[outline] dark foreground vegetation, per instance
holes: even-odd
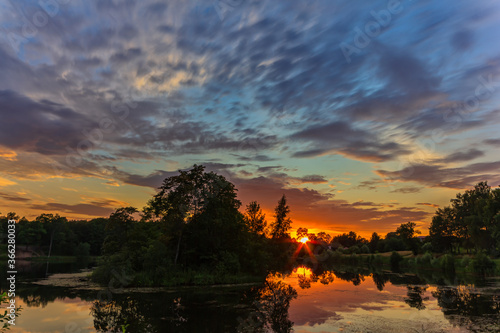
[[[223,177],[212,172],[204,172],[204,166],[195,166],[191,169],[165,179],[158,192],[140,212],[134,207],[119,208],[108,217],[85,221],[70,221],[58,215],[42,214],[33,221],[17,217],[14,212],[0,218],[0,227],[5,231],[8,219],[18,219],[16,230],[18,248],[35,256],[60,256],[69,255],[81,257],[100,256],[98,267],[92,276],[95,281],[116,286],[154,286],[195,285],[262,281],[269,272],[283,270],[299,261],[314,263],[355,263],[372,266],[387,264],[394,268],[473,272],[483,274],[500,274],[498,265],[500,250],[500,188],[493,189],[484,182],[478,184],[471,190],[458,194],[449,207],[437,210],[430,227],[428,237],[420,237],[414,222],[403,223],[394,231],[382,237],[374,232],[369,240],[358,235],[353,231],[333,237],[324,232],[311,233],[305,228],[298,228],[296,238],[291,238],[289,231],[291,227],[290,212],[285,195],[278,201],[272,222],[268,223],[257,202],[250,202],[242,214],[234,185]]]

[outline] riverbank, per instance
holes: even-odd
[[[92,281],[92,269],[85,269],[75,273],[58,273],[50,275],[46,278],[31,282],[31,284],[43,286],[69,288],[79,290],[99,290],[112,289],[113,293],[121,294],[128,293],[143,293],[166,292],[182,289],[207,288],[218,288],[245,287],[259,285],[263,282],[255,282],[238,283],[224,284],[196,285],[169,287],[119,287],[118,284],[114,284],[106,286],[101,285]]]
[[[375,268],[380,267],[390,268],[391,270],[416,271],[441,271],[447,273],[474,274],[493,276],[500,276],[500,258],[492,258],[481,253],[474,255],[455,255],[439,253],[428,253],[415,255],[410,251],[400,251],[372,254],[345,254],[339,251],[333,251],[329,250],[315,258],[317,261],[329,264],[346,264],[358,266],[366,266]]]

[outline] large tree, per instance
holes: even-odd
[[[236,190],[233,184],[220,175],[204,171],[205,167],[194,165],[192,169],[185,171],[180,170],[178,175],[169,177],[165,179],[157,194],[150,200],[144,211],[146,219],[160,222],[163,227],[163,241],[170,249],[174,243],[174,265],[178,262],[181,252],[181,245],[184,244],[185,258],[186,263],[188,253],[191,261],[210,260],[217,256],[222,250],[235,246],[243,225],[242,215],[238,212],[241,202],[236,199]],[[187,242],[182,242],[186,233],[188,237]]]
[[[251,231],[258,234],[264,234],[267,223],[265,219],[265,215],[259,205],[256,201],[251,201],[247,206],[245,212],[245,221],[250,230]]]
[[[457,243],[458,238],[453,228],[453,211],[450,206],[444,208],[440,208],[437,210],[429,228],[429,236],[431,241],[432,247],[434,251],[441,252],[448,251],[453,252],[453,247],[455,243]]]
[[[413,222],[408,222],[402,224],[397,228],[396,233],[403,241],[408,249],[412,250],[415,255],[416,253],[417,255],[419,242],[415,235],[422,233],[420,231],[415,229],[417,223]]]
[[[35,221],[42,224],[43,227],[46,231],[49,237],[48,252],[48,257],[50,257],[54,241],[56,241],[56,243],[61,240],[60,238],[64,237],[64,233],[59,232],[64,228],[64,224],[67,223],[66,217],[62,217],[57,214],[56,215],[52,214],[48,214],[44,213],[36,217]]]
[[[290,208],[287,204],[286,197],[284,194],[279,201],[277,206],[275,209],[275,216],[274,214],[275,219],[271,227],[271,235],[273,239],[277,239],[288,238],[290,237],[288,233],[291,227],[291,219],[287,216],[290,212]]]
[[[443,209],[438,209],[430,227],[430,233],[431,239],[436,250],[441,250],[445,247],[453,247],[453,244],[458,249],[462,246],[468,250],[473,247],[477,250],[483,249],[492,251],[500,246],[500,189],[491,190],[491,187],[485,182],[479,182],[474,188],[463,193],[458,193],[455,198],[451,200],[451,206]]]

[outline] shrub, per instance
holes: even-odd
[[[228,274],[235,274],[239,273],[240,269],[240,265],[238,257],[235,253],[224,251],[220,255],[219,259],[215,265],[215,271],[216,275],[221,276]]]
[[[354,254],[359,254],[361,252],[360,248],[356,245],[352,246],[349,249],[349,253]]]
[[[417,266],[424,267],[431,267],[432,257],[432,255],[428,252],[423,255],[424,256],[418,257],[417,257],[415,261]]]
[[[424,253],[427,252],[432,252],[433,248],[432,250],[432,244],[429,242],[422,245],[422,250]]]
[[[370,251],[369,247],[365,244],[361,247],[361,250],[360,248],[361,253],[368,254],[370,253]]]
[[[460,262],[460,266],[466,269],[470,264],[471,263],[471,259],[467,256],[464,256]]]
[[[452,255],[448,254],[447,254],[440,258],[440,259],[439,263],[442,270],[449,273],[455,272],[455,267],[454,258]]]
[[[481,253],[476,254],[475,258],[472,260],[472,264],[474,272],[482,274],[491,273],[495,272],[495,262],[494,262],[483,252],[479,252]]]
[[[328,260],[334,263],[338,263],[341,261],[343,254],[344,253],[340,250],[338,249],[334,251],[328,250],[329,258]]]

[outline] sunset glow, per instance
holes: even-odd
[[[498,186],[500,157],[499,117],[500,43],[493,43],[500,28],[500,2],[437,1],[431,2],[410,1],[398,2],[397,14],[386,16],[388,1],[366,1],[361,5],[346,1],[318,1],[306,6],[302,1],[232,1],[231,7],[215,2],[173,0],[166,3],[147,1],[67,1],[48,17],[36,1],[5,2],[0,11],[0,21],[6,39],[0,45],[0,205],[2,214],[12,211],[31,220],[42,213],[58,213],[70,219],[89,219],[108,216],[117,208],[130,205],[141,209],[167,177],[198,164],[225,177],[237,187],[242,213],[249,202],[258,200],[270,224],[277,201],[284,193],[291,209],[292,231],[301,226],[335,236],[353,230],[367,238],[375,231],[384,234],[411,220],[425,236],[435,210],[449,204],[449,198],[481,181]],[[47,17],[43,27],[20,18],[39,12]],[[28,26],[37,33],[23,35]],[[382,16],[390,21],[378,26]],[[373,27],[374,33],[358,27]]]
[[[309,239],[308,237],[304,237],[300,239],[300,242],[305,244],[306,243],[310,240]]]

